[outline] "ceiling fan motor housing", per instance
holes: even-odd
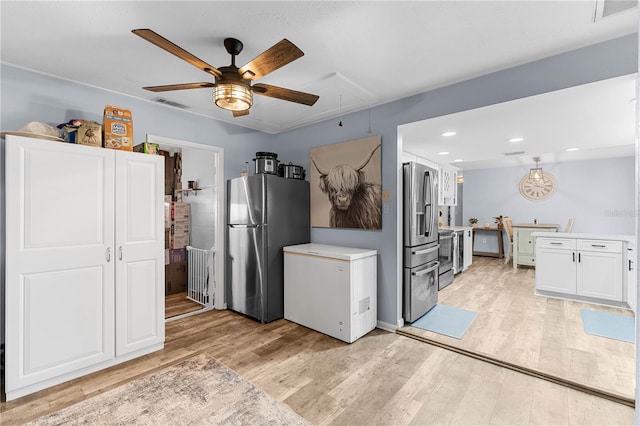
[[[250,80],[242,79],[238,72],[238,68],[234,65],[226,67],[220,67],[221,77],[215,77],[216,84],[213,91],[215,104],[220,108],[233,111],[243,111],[249,109],[252,105],[253,101],[253,97]]]

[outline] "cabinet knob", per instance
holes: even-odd
[[[107,247],[106,252],[106,258],[107,262],[110,262],[111,254],[111,248],[109,247]]]

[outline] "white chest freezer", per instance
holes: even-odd
[[[377,323],[377,251],[373,250],[311,243],[284,247],[284,318],[346,342],[351,343],[375,328]]]

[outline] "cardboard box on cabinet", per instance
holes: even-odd
[[[63,129],[64,137],[67,142],[90,146],[102,147],[102,125],[92,121],[82,121],[79,126],[64,126]]]
[[[158,155],[159,153],[159,145],[155,143],[144,142],[142,143],[137,145],[133,147],[133,151],[148,154]]]
[[[103,124],[104,130],[104,138],[103,147],[108,148],[129,151],[133,151],[133,130],[132,115],[130,110],[118,107],[107,105],[104,110]]]

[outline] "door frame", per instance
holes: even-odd
[[[224,208],[225,204],[224,181],[224,148],[220,147],[160,136],[147,134],[146,142],[178,148],[188,148],[199,149],[213,152],[217,154],[218,158],[218,163],[215,169],[215,189],[220,196],[216,198],[216,206],[218,213],[215,226],[221,231],[216,233],[215,242],[214,271],[215,287],[214,302],[213,309],[226,309],[224,289],[224,264],[223,259],[225,258],[224,233]],[[210,310],[212,308],[207,308],[190,313],[170,318],[165,321],[171,321]]]

